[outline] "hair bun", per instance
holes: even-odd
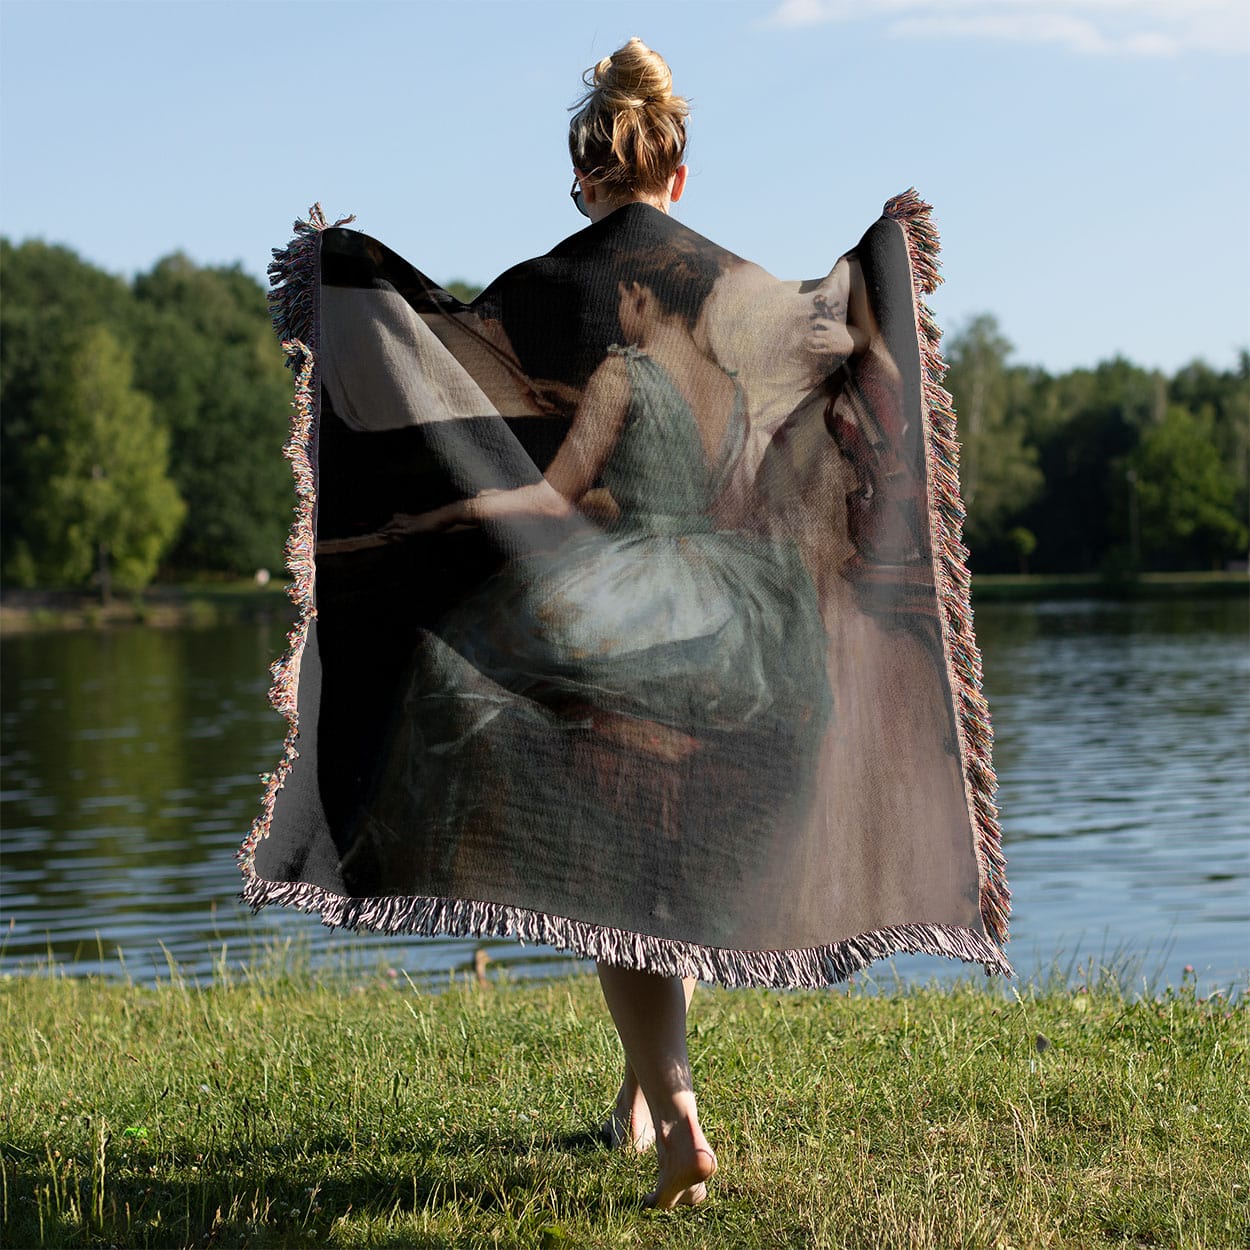
[[[663,57],[649,48],[638,37],[634,37],[618,51],[598,62],[594,68],[588,86],[605,94],[614,108],[640,108],[650,104],[666,105],[672,98],[672,75]]]
[[[582,75],[587,89],[570,124],[569,146],[574,165],[616,192],[654,192],[662,190],[683,159],[686,141],[685,120],[689,112],[686,100],[673,94],[671,72],[663,57],[635,37]]]

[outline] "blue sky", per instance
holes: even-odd
[[[1119,355],[1168,371],[1197,356],[1227,368],[1250,341],[1250,4],[1236,0],[640,0],[411,0],[404,2],[0,0],[0,226],[9,238],[63,242],[102,267],[128,275],[179,249],[203,263],[240,263],[259,276],[296,215],[318,199],[330,214],[356,213],[358,223],[436,278],[486,281],[511,263],[542,252],[582,224],[568,200],[567,115],[585,67],[636,33],[666,56],[692,106],[689,190],[677,214],[690,226],[785,278],[818,275],[861,236],[889,196],[913,184],[935,205],[948,281],[932,302],[948,330],[979,311],[994,312],[1021,360],[1059,371]]]

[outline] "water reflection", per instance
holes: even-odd
[[[1247,767],[1250,738],[1250,652],[1247,648],[1247,604],[1243,601],[1050,603],[1026,608],[988,605],[976,617],[986,653],[986,686],[996,723],[998,765],[1016,912],[1013,952],[1077,953],[1083,948],[1152,952],[1148,970],[1160,964],[1174,980],[1185,963],[1206,970],[1207,980],[1227,984],[1250,968],[1250,778]]]
[[[217,960],[248,960],[268,940],[306,933],[317,959],[378,961],[436,975],[470,964],[475,943],[456,939],[425,941],[325,934],[314,919],[275,909],[254,918],[237,903],[235,852],[256,808],[260,774],[277,759],[282,725],[265,701],[268,663],[283,645],[281,624],[262,622],[200,630],[127,630],[19,636],[0,643],[0,738],[4,853],[0,911],[7,929],[0,967],[10,971],[49,955],[77,971],[118,971],[118,951],[136,980],[167,975],[169,959],[186,972],[207,978]],[[997,759],[1016,912],[1011,956],[1025,975],[1060,958],[1125,950],[1146,956],[1147,968],[1175,981],[1187,962],[1226,986],[1250,968],[1250,847],[1246,828],[1250,802],[1247,604],[1212,602],[987,604],[976,615],[997,735]],[[571,966],[565,957],[508,942],[490,942],[491,956],[521,976]],[[943,960],[899,960],[904,976],[928,976],[948,970]]]

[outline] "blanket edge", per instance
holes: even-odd
[[[923,297],[940,286],[938,233],[932,219],[932,207],[911,188],[886,202],[882,215],[898,223],[904,232],[912,278],[917,337],[921,355],[922,398],[926,427],[926,462],[930,524],[941,619],[941,632],[956,713],[956,722],[980,879],[979,902],[982,920],[989,935],[999,944],[1007,942],[1010,901],[995,794],[998,782],[992,763],[993,729],[984,695],[981,655],[974,636],[968,549],[961,540],[966,511],[960,489],[957,423],[951,394],[940,385],[947,369],[940,350],[941,331]]]
[[[308,343],[317,343],[321,234],[329,225],[319,202],[310,208],[308,218],[294,221],[292,241],[284,248],[274,248],[268,270],[271,286],[268,301],[273,324],[290,368],[296,372],[289,437],[281,452],[291,462],[296,498],[293,522],[285,544],[285,565],[292,578],[286,592],[297,608],[296,619],[288,633],[284,652],[270,667],[269,702],[288,724],[276,769],[260,775],[262,786],[260,808],[236,857],[247,889],[261,881],[255,870],[255,849],[269,832],[278,795],[298,758],[299,719],[297,703],[300,662],[315,613],[315,540],[316,472],[310,451],[315,439],[318,407],[315,353]],[[338,227],[356,220],[349,215],[331,224]]]
[[[267,882],[253,873],[247,877],[242,899],[255,910],[275,903],[318,914],[324,926],[399,935],[515,938],[525,944],[540,944],[581,957],[666,976],[689,976],[728,987],[821,988],[843,981],[875,961],[897,954],[927,954],[983,964],[986,975],[1014,976],[1011,966],[997,946],[983,935],[961,926],[918,923],[888,926],[822,946],[790,950],[722,948],[619,929],[502,903],[430,896],[345,897],[306,882]]]

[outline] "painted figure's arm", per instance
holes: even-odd
[[[518,488],[486,490],[476,495],[418,515],[398,514],[381,532],[392,535],[427,532],[502,519],[541,516],[561,517],[569,515],[578,501],[593,487],[620,433],[629,404],[629,388],[624,359],[613,355],[605,359],[590,379],[570,429],[542,481]]]
[[[869,346],[871,330],[870,313],[862,272],[856,259],[852,256],[839,263],[825,286],[813,296],[819,312],[813,319],[804,343],[805,349],[814,355],[833,359],[837,364],[862,352]],[[845,264],[845,276],[839,279],[838,271]]]
[[[861,353],[867,349],[874,334],[879,331],[868,295],[862,269],[856,256],[852,255],[848,259],[850,278],[850,288],[847,304],[846,325],[855,345],[854,353]]]

